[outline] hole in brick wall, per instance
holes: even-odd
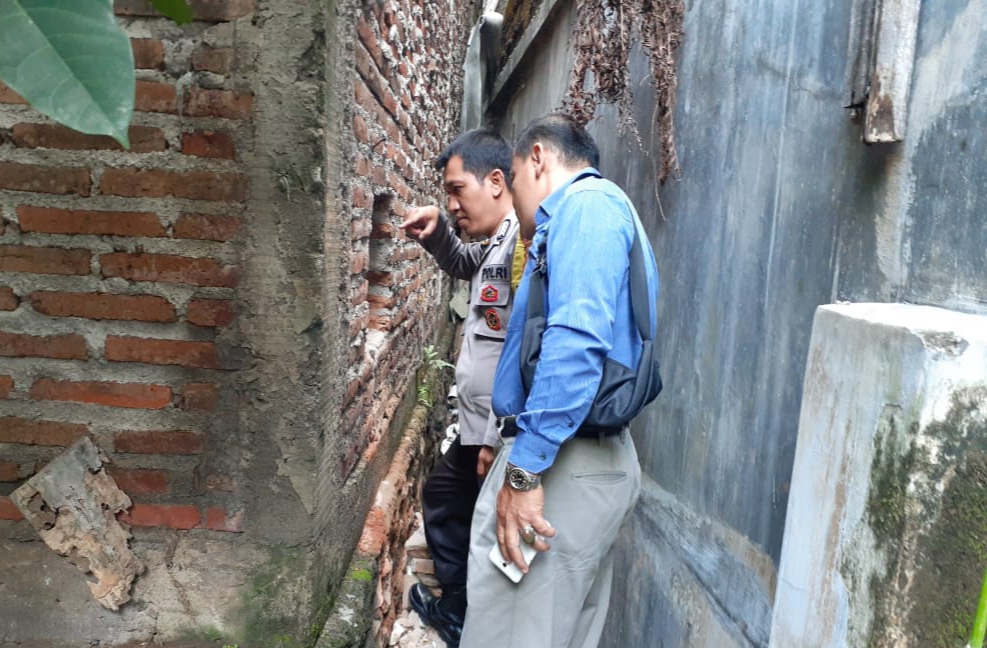
[[[374,195],[372,214],[372,229],[369,247],[369,266],[367,277],[370,285],[375,286],[387,285],[391,270],[390,255],[393,249],[394,235],[395,228],[392,216],[393,194],[387,193],[382,193]]]
[[[393,289],[394,279],[392,275],[394,261],[396,226],[392,211],[394,195],[390,193],[381,193],[374,196],[372,214],[372,229],[369,244],[369,256],[365,275],[368,283],[367,298],[370,314],[370,328],[385,331],[389,329],[391,320],[391,310],[394,305]]]
[[[385,268],[386,262],[384,244],[392,238],[391,210],[393,202],[393,195],[388,193],[374,195],[372,214],[372,229],[370,245],[370,270],[381,270]]]

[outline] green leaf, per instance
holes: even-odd
[[[151,0],[151,3],[158,12],[180,25],[190,23],[193,19],[193,14],[191,9],[185,0]]]
[[[129,39],[116,22],[111,3],[106,0],[0,0],[0,78],[40,112],[69,127],[87,134],[110,135],[125,147],[129,146],[127,134],[133,109],[135,85],[133,56]]]

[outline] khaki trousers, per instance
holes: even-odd
[[[597,648],[608,610],[613,569],[612,547],[621,525],[631,511],[640,493],[640,469],[633,441],[626,430],[619,435],[600,439],[573,439],[563,445],[553,466],[543,476],[545,495],[545,517],[557,530],[551,549],[536,556],[519,584],[514,584],[490,562],[489,551],[496,542],[496,501],[504,476],[513,439],[507,439],[479,493],[472,524],[467,586],[468,608],[460,648]]]

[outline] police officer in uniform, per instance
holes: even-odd
[[[423,491],[423,512],[426,538],[443,593],[440,599],[421,584],[416,584],[410,593],[411,606],[453,648],[458,646],[466,609],[466,573],[469,554],[470,527],[479,485],[493,461],[493,447],[499,439],[490,412],[493,377],[503,345],[514,291],[521,274],[514,268],[515,249],[520,246],[519,224],[513,208],[509,182],[511,147],[494,130],[476,129],[460,135],[439,157],[435,166],[444,172],[444,188],[448,197],[448,216],[432,206],[413,209],[400,227],[434,257],[443,270],[458,279],[471,279],[469,311],[463,326],[464,339],[456,367],[460,433],[427,479]],[[454,222],[463,233],[481,242],[464,243],[452,228]],[[523,262],[523,250],[516,255]]]

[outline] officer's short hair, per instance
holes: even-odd
[[[530,155],[531,148],[535,142],[540,142],[558,156],[560,162],[567,168],[574,168],[578,166],[588,166],[599,168],[600,155],[599,150],[594,140],[585,129],[566,113],[556,112],[537,118],[527,125],[516,139],[513,155],[525,159]]]
[[[435,163],[435,168],[441,171],[445,169],[452,157],[459,156],[462,160],[464,170],[473,174],[480,182],[495,169],[500,169],[504,175],[505,181],[509,183],[512,157],[510,145],[501,135],[492,129],[478,128],[463,133],[440,154]]]

